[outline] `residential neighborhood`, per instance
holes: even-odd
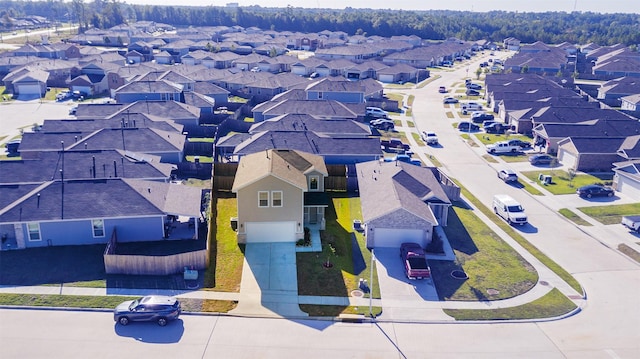
[[[588,302],[583,273],[589,270],[576,249],[566,250],[566,241],[577,239],[610,250],[598,268],[614,262],[624,270],[637,267],[640,250],[637,233],[619,224],[621,216],[640,215],[640,52],[624,45],[523,43],[511,36],[501,42],[423,39],[417,36],[370,36],[325,30],[316,34],[234,26],[181,27],[139,20],[107,29],[92,28],[55,43],[46,36],[0,54],[3,112],[24,121],[0,134],[0,288],[60,286],[59,291],[86,282],[99,282],[105,297],[117,293],[169,294],[180,299],[184,312],[218,312],[233,316],[290,318],[329,317],[361,323],[365,320],[440,322],[496,320],[562,320],[577,316]],[[56,249],[80,252],[97,247],[93,272],[68,281],[62,271],[25,284],[17,265],[29,258],[45,258]],[[528,211],[521,227],[501,218],[493,198],[511,198],[508,211]],[[553,301],[551,311],[506,313],[500,310],[525,307],[540,298]],[[409,257],[424,257],[428,277],[412,278]],[[223,309],[207,310],[196,298],[224,303]],[[64,109],[64,116],[36,112],[44,105]],[[581,187],[607,188],[602,198],[594,198]],[[484,316],[489,302],[495,313]],[[417,245],[409,255],[400,250]],[[163,316],[158,324],[172,326]],[[437,140],[426,142],[426,132]]]

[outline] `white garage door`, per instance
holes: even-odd
[[[40,93],[40,86],[37,84],[33,85],[19,85],[18,89],[18,93],[22,95],[39,95]]]
[[[577,159],[576,156],[564,150],[561,150],[559,154],[559,158],[558,159],[561,164],[568,167],[572,168],[576,168]]]
[[[248,222],[246,225],[246,242],[249,243],[284,242],[295,242],[295,222]]]
[[[420,244],[423,248],[426,244],[424,238],[424,231],[421,229],[406,229],[384,228],[375,228],[374,233],[374,242],[373,244],[375,248],[384,247],[388,247],[399,248],[402,242],[411,242]]]
[[[637,187],[638,185],[632,181],[622,176],[619,176],[617,190],[627,196],[628,196],[634,200],[640,200],[640,188]]]

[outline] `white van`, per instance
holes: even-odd
[[[508,195],[501,195],[495,195],[493,199],[493,209],[495,213],[505,219],[509,224],[513,224],[524,225],[528,223],[526,215],[522,206],[518,202]]]

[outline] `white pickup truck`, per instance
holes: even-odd
[[[640,216],[623,216],[621,222],[622,225],[633,231],[640,232]]]
[[[507,141],[500,141],[486,146],[487,152],[492,153],[490,154],[505,153],[514,153],[519,152],[522,150],[520,146],[516,146],[512,145]]]

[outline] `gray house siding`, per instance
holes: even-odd
[[[367,236],[366,240],[367,244],[367,248],[375,248],[375,235],[373,234],[375,228],[415,229],[422,229],[424,232],[425,247],[432,242],[433,224],[403,209],[400,209],[382,217],[367,222],[367,226],[366,230]]]

